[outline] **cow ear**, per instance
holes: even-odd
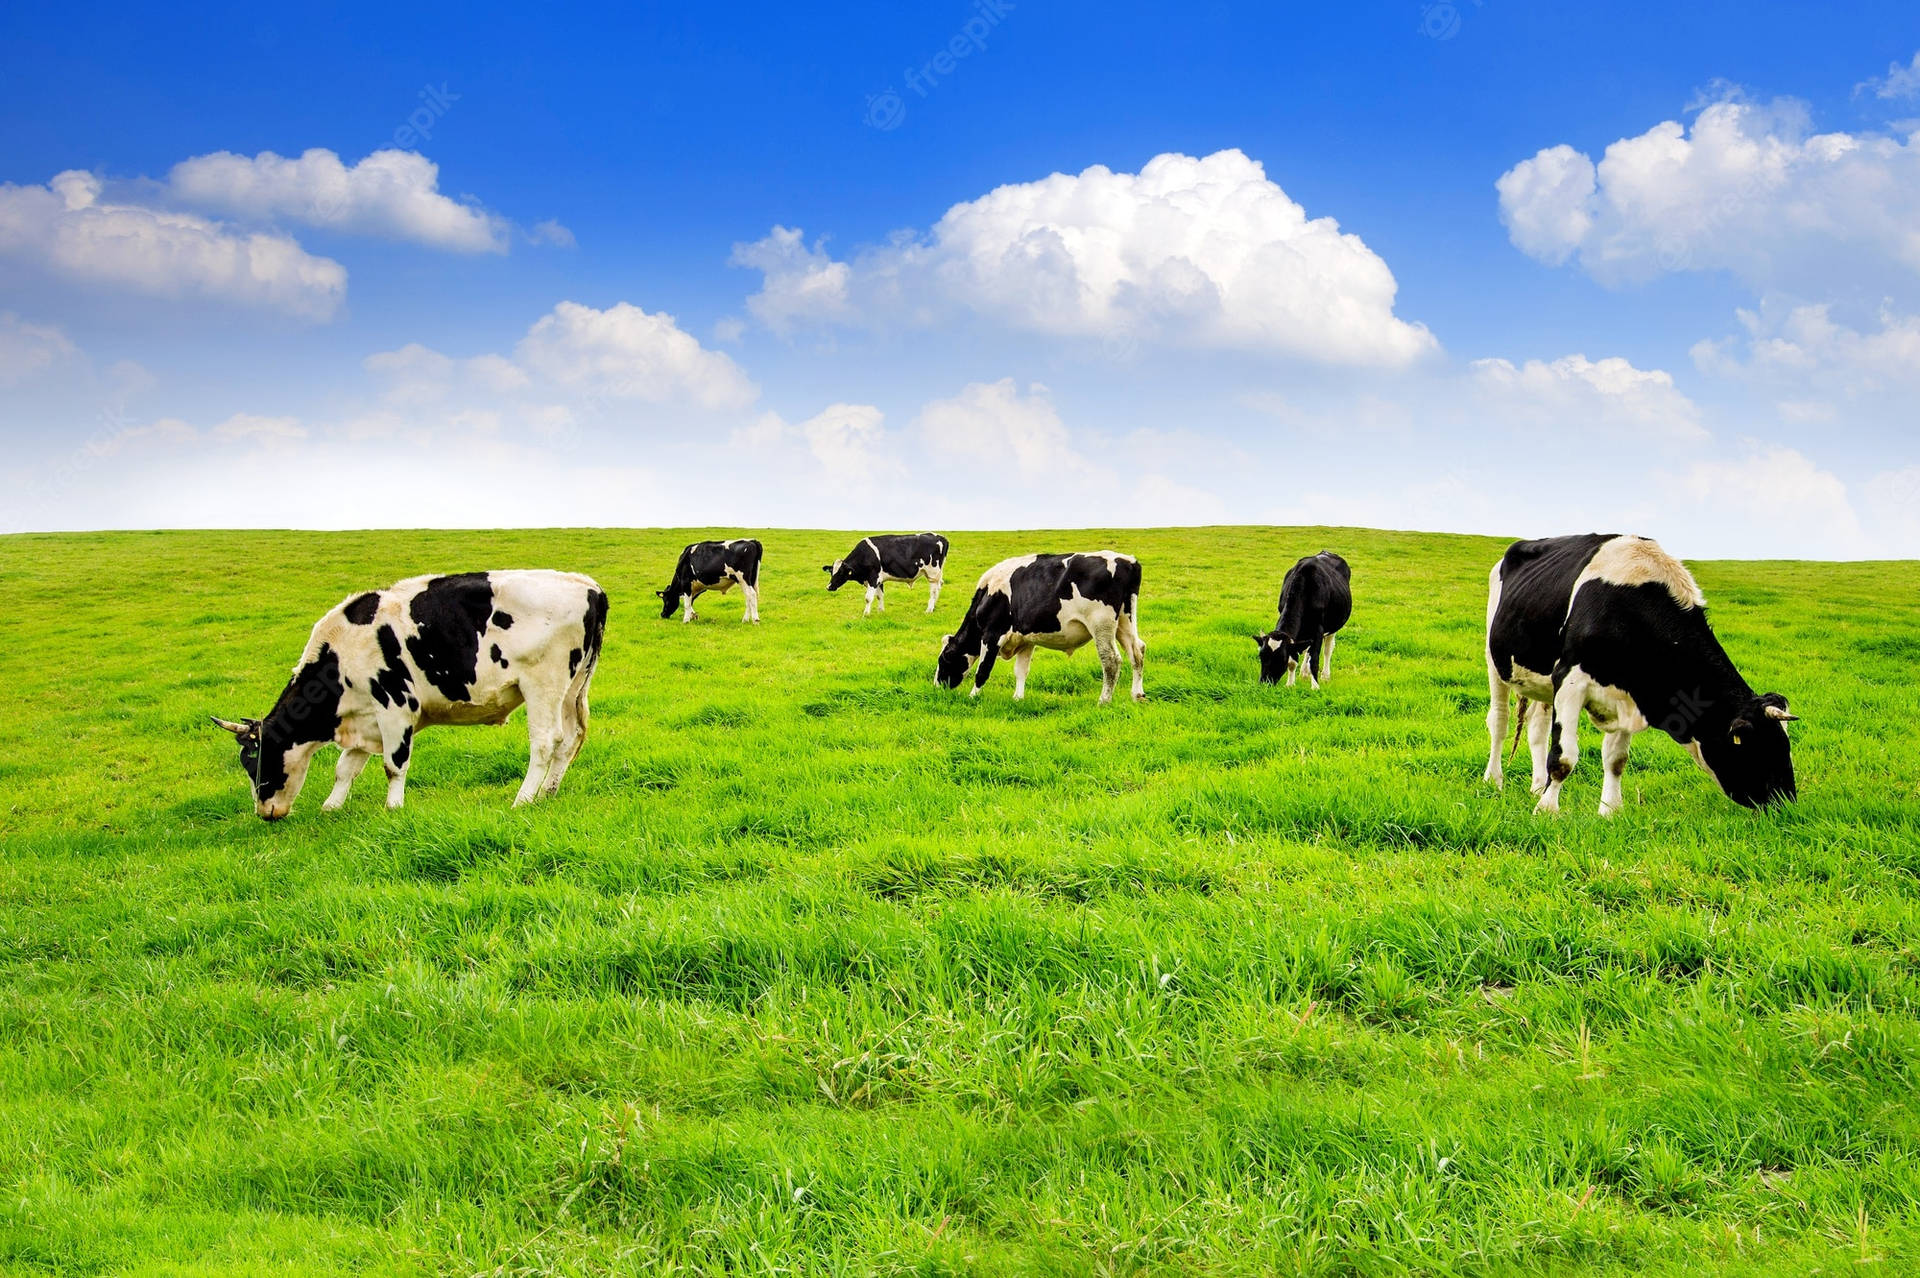
[[[231,733],[237,737],[249,731],[252,725],[250,722],[236,722],[223,719],[217,716],[210,716],[212,722],[218,727]]]
[[[1742,734],[1750,730],[1753,726],[1752,721],[1745,717],[1737,717],[1730,724],[1728,729],[1730,737],[1735,745],[1742,745]]]

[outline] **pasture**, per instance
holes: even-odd
[[[947,595],[929,618],[921,584],[862,622],[860,591],[822,589],[851,533],[766,532],[761,626],[741,625],[739,595],[703,598],[698,624],[660,621],[657,590],[686,540],[751,530],[66,535],[0,538],[8,703],[0,734],[0,1261],[5,1273],[1897,1273],[1920,1266],[1920,750],[1920,565],[1695,562],[1719,635],[1754,687],[1790,695],[1802,800],[1783,812],[1738,809],[1663,735],[1639,738],[1620,816],[1600,821],[1597,740],[1590,730],[1559,821],[1531,815],[1523,748],[1502,795],[1483,785],[1485,577],[1505,541],[1350,530],[1229,529],[953,535]],[[590,572],[613,599],[587,744],[556,800],[511,810],[527,757],[525,725],[428,731],[418,742],[405,811],[386,813],[376,765],[343,813],[322,815],[331,751],[284,823],[254,817],[232,741],[206,718],[265,712],[318,615],[347,595],[419,572],[535,566]],[[1113,547],[1141,557],[1148,702],[1098,708],[1094,653],[1037,655],[1023,704],[1004,664],[978,702],[932,687],[933,657],[984,567],[1012,552]],[[1330,546],[1352,561],[1356,606],[1325,691],[1259,687],[1254,645],[1292,558]]]

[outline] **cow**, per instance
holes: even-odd
[[[761,543],[754,539],[735,539],[724,541],[701,541],[686,546],[680,554],[669,585],[665,590],[655,592],[662,601],[661,619],[670,619],[684,603],[683,623],[695,620],[694,599],[709,590],[725,593],[737,584],[742,587],[744,599],[743,622],[759,623],[760,619],[758,582],[763,550]]]
[[[259,816],[274,822],[287,816],[317,751],[328,743],[340,747],[334,786],[322,810],[339,810],[368,759],[380,755],[388,778],[387,807],[401,808],[416,734],[430,725],[502,724],[523,702],[528,708],[530,763],[516,806],[554,793],[585,739],[589,715],[588,690],[601,652],[609,598],[589,576],[545,570],[514,570],[417,577],[345,600],[317,621],[290,680],[264,719],[213,720],[236,738]]]
[[[1288,686],[1293,686],[1299,668],[1304,664],[1312,688],[1318,691],[1321,681],[1329,678],[1336,634],[1350,619],[1352,608],[1350,567],[1341,556],[1325,549],[1316,555],[1300,558],[1285,575],[1279,597],[1277,626],[1270,632],[1251,636],[1258,645],[1262,684],[1279,684],[1283,673]]]
[[[1623,806],[1622,781],[1634,734],[1654,725],[1683,745],[1732,801],[1755,808],[1797,797],[1786,723],[1797,720],[1780,693],[1756,694],[1735,667],[1707,623],[1705,598],[1688,570],[1654,541],[1636,536],[1592,534],[1513,543],[1490,573],[1486,653],[1491,703],[1487,721],[1492,748],[1484,779],[1502,785],[1502,751],[1512,697],[1517,694],[1532,756],[1532,785],[1541,812],[1558,813],[1561,788],[1578,761],[1578,718],[1583,710],[1604,735],[1601,752],[1604,772],[1599,814],[1610,817]]]
[[[926,613],[934,612],[942,585],[944,563],[949,551],[949,540],[940,534],[926,533],[914,535],[879,535],[862,538],[845,557],[822,567],[829,576],[827,588],[832,593],[851,581],[865,586],[866,604],[862,617],[870,616],[877,599],[882,613],[885,609],[885,585],[890,581],[911,583],[924,575],[930,584]]]
[[[1024,697],[1026,675],[1034,648],[1045,647],[1070,653],[1091,640],[1096,645],[1103,671],[1102,706],[1111,703],[1123,652],[1132,665],[1134,700],[1145,700],[1143,676],[1145,645],[1136,627],[1141,568],[1135,557],[1112,551],[1087,553],[1026,555],[1004,560],[983,574],[957,631],[945,637],[936,668],[936,686],[956,689],[978,662],[971,695],[978,696],[999,656],[1014,660],[1016,700]]]

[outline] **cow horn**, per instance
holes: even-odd
[[[1768,716],[1778,721],[1785,722],[1798,722],[1800,717],[1792,713],[1784,706],[1767,705],[1765,709]]]
[[[226,720],[219,717],[210,715],[211,720],[216,726],[237,736],[241,735],[249,730],[250,724]]]

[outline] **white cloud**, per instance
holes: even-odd
[[[573,302],[563,302],[534,324],[516,348],[515,361],[520,367],[560,387],[588,396],[653,403],[686,402],[714,411],[745,409],[758,398],[759,390],[727,354],[709,350],[679,328],[671,314],[647,312],[624,301],[602,311]]]
[[[1548,362],[1533,359],[1519,366],[1500,358],[1475,360],[1469,368],[1475,386],[1487,399],[1526,421],[1580,435],[1596,432],[1618,433],[1622,428],[1644,438],[1696,443],[1707,438],[1697,406],[1675,387],[1672,376],[1663,370],[1641,370],[1619,356],[1590,361],[1584,354],[1573,354]]]
[[[555,219],[546,219],[534,224],[527,236],[532,243],[562,248],[573,248],[577,246],[577,241],[573,232]]]
[[[102,200],[102,180],[91,174],[71,169],[56,176],[45,186],[0,184],[0,254],[19,257],[66,277],[161,297],[199,297],[277,310],[316,321],[331,318],[344,298],[347,274],[338,262],[308,254],[289,237],[263,232],[249,233],[190,214]]]
[[[1911,62],[1904,66],[1897,62],[1890,64],[1886,77],[1869,80],[1856,87],[1856,92],[1871,92],[1878,98],[1884,100],[1895,100],[1920,97],[1920,52],[1916,52]]]
[[[764,278],[762,290],[748,299],[748,310],[771,330],[785,334],[797,321],[842,322],[851,317],[847,288],[852,271],[847,263],[834,261],[819,245],[807,248],[800,230],[775,226],[767,237],[754,243],[735,244],[729,259],[731,265],[761,270]]]
[[[862,487],[882,478],[897,476],[901,471],[899,463],[884,451],[883,412],[872,405],[836,403],[801,424],[797,429],[812,454],[820,463],[831,480],[843,487]]]
[[[768,326],[782,332],[799,321],[880,323],[897,316],[926,323],[957,307],[1039,334],[1112,340],[1160,339],[1182,345],[1252,350],[1344,365],[1399,366],[1438,349],[1428,329],[1394,316],[1397,283],[1383,260],[1329,217],[1311,219],[1254,161],[1236,149],[1199,158],[1169,153],[1154,158],[1136,175],[1098,167],[1000,188],[949,209],[926,235],[905,237],[842,262],[804,243],[800,230],[780,227],[758,243],[736,246],[733,261],[762,270],[766,283],[747,305]]]
[[[297,418],[237,413],[204,430],[176,417],[164,417],[146,424],[127,427],[85,444],[82,449],[90,456],[107,457],[140,447],[163,446],[175,448],[209,444],[228,445],[273,445],[305,440],[310,434]]]
[[[1659,485],[1673,498],[1690,506],[1692,516],[1719,525],[1721,537],[1736,537],[1747,557],[1855,556],[1872,552],[1873,544],[1865,534],[1844,482],[1793,448],[1749,442],[1747,454],[1737,459],[1700,461],[1681,473],[1659,476]]]
[[[1024,479],[1080,477],[1090,465],[1075,448],[1045,386],[1035,382],[1023,395],[1011,377],[991,383],[970,383],[956,396],[926,403],[913,425],[936,456],[1012,470]]]
[[[376,151],[348,168],[332,150],[313,147],[294,159],[267,150],[252,158],[224,151],[191,158],[174,166],[169,177],[169,194],[183,203],[259,220],[286,220],[339,231],[387,237],[459,252],[506,252],[508,245],[508,222],[483,208],[451,199],[438,191],[438,166],[416,152],[388,149]]]
[[[75,346],[58,327],[31,323],[12,312],[0,312],[0,386],[17,384],[73,356],[76,352]]]
[[[1788,307],[1770,306],[1735,312],[1746,331],[1744,337],[1703,340],[1691,348],[1694,361],[1702,371],[1722,376],[1826,386],[1850,394],[1897,388],[1920,388],[1920,315],[1904,314],[1887,305],[1879,309],[1877,329],[1862,331],[1834,320],[1828,304]]]
[[[1803,286],[1828,292],[1841,276],[1872,284],[1889,270],[1920,273],[1920,133],[1904,139],[1867,133],[1809,134],[1806,109],[1787,100],[1764,106],[1731,97],[1706,105],[1689,128],[1672,120],[1610,145],[1598,165],[1566,145],[1547,148],[1507,172],[1496,182],[1502,218],[1516,247],[1552,265],[1574,258],[1591,276],[1612,286],[1677,271],[1726,271],[1759,288]]]
[[[1864,504],[1869,519],[1882,538],[1882,545],[1899,548],[1900,553],[1910,556],[1920,552],[1920,466],[1909,466],[1875,475],[1864,486]]]

